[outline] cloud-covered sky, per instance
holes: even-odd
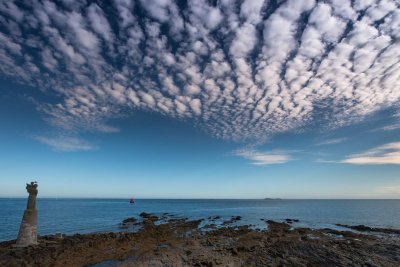
[[[324,1],[302,0],[280,1],[249,0],[243,1],[139,1],[121,0],[102,2],[65,0],[58,3],[47,1],[1,1],[0,6],[1,17],[0,48],[0,71],[2,75],[56,95],[57,99],[51,103],[39,103],[45,117],[52,125],[68,130],[83,130],[107,132],[118,131],[108,124],[110,119],[139,110],[153,111],[171,117],[193,120],[204,131],[214,137],[230,140],[264,140],[277,133],[301,130],[314,123],[324,127],[338,127],[359,121],[379,110],[391,107],[397,108],[400,100],[400,10],[398,1],[346,1]]]
[[[298,0],[222,0],[214,1],[198,0],[176,1],[172,0],[56,1],[38,0],[18,1],[0,1],[0,79],[25,86],[47,97],[36,98],[34,92],[28,95],[42,119],[51,130],[31,134],[30,138],[62,151],[79,151],[102,150],[90,140],[90,135],[105,134],[121,135],[119,121],[141,112],[191,124],[211,139],[243,144],[246,148],[232,148],[230,156],[239,156],[256,166],[278,165],[297,161],[308,151],[285,146],[266,149],[261,147],[280,135],[300,133],[329,132],[366,122],[381,112],[389,111],[390,123],[369,128],[370,134],[378,135],[382,132],[398,132],[400,121],[400,2],[393,0],[334,0],[330,1]],[[352,150],[333,159],[324,154],[316,161],[346,164],[400,164],[398,140],[381,138],[379,142]],[[352,136],[341,135],[316,137],[311,145],[319,149],[350,143]]]

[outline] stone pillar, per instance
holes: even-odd
[[[37,182],[32,182],[29,184],[27,184],[26,188],[29,195],[26,209],[23,216],[19,231],[17,240],[15,246],[18,247],[25,247],[31,245],[37,245],[37,216],[36,201],[36,197],[38,193],[37,186],[38,188]]]

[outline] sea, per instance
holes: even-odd
[[[361,225],[376,227],[400,229],[400,200],[310,200],[262,199],[258,200],[206,199],[136,199],[134,204],[129,203],[129,199],[73,199],[37,198],[38,218],[38,231],[39,235],[62,233],[67,234],[120,231],[119,224],[128,217],[138,217],[141,212],[152,213],[160,216],[165,213],[176,217],[192,219],[206,219],[202,222],[203,226],[209,222],[207,218],[218,216],[217,224],[229,219],[233,216],[239,216],[243,218],[236,224],[243,225],[251,225],[255,228],[263,229],[267,227],[265,220],[283,221],[287,219],[295,219],[299,220],[293,227],[329,228],[342,229],[334,224]],[[16,239],[25,207],[28,199],[17,198],[0,198],[0,241]]]

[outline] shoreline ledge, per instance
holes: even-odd
[[[58,234],[38,237],[39,244],[22,248],[14,248],[15,240],[0,242],[0,266],[89,266],[93,267],[118,266],[264,266],[398,266],[400,259],[400,231],[395,229],[383,229],[355,226],[339,225],[357,230],[354,227],[367,231],[371,230],[371,235],[358,232],[327,229],[293,228],[290,223],[294,219],[288,219],[284,222],[264,220],[268,225],[268,230],[252,229],[250,225],[238,226],[233,224],[240,219],[240,216],[234,216],[224,224],[217,226],[211,220],[209,224],[199,227],[203,220],[191,220],[164,215],[160,218],[153,214],[142,213],[140,218],[129,218],[120,223],[123,229],[138,228],[137,232],[120,232],[66,235]]]

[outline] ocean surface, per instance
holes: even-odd
[[[118,224],[124,219],[130,217],[139,217],[140,212],[154,213],[158,215],[169,213],[176,216],[194,219],[205,218],[212,216],[221,216],[220,223],[232,216],[242,216],[242,220],[237,224],[251,224],[258,228],[266,228],[266,223],[260,219],[282,221],[287,218],[301,220],[295,226],[303,226],[315,228],[336,228],[335,223],[354,225],[362,224],[374,227],[396,228],[400,230],[400,200],[173,200],[141,199],[136,200],[135,204],[130,204],[128,199],[54,199],[38,198],[37,203],[39,218],[39,235],[62,233],[66,234],[111,231],[119,231]],[[23,213],[26,206],[27,199],[0,198],[0,241],[11,240],[16,238]]]

